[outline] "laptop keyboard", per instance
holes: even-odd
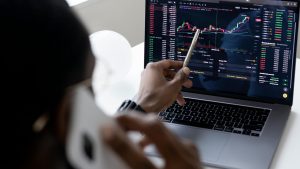
[[[165,122],[185,125],[220,131],[259,137],[262,131],[266,121],[269,115],[270,111],[269,109],[264,109],[234,105],[214,102],[199,100],[189,99],[185,99],[187,104],[183,107],[175,103],[165,111],[159,113],[159,120]]]

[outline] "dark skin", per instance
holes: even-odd
[[[188,68],[181,69],[183,63],[178,61],[173,61],[166,60],[148,65],[141,75],[142,78],[139,91],[137,95],[137,103],[150,114],[148,115],[144,115],[136,113],[123,115],[114,117],[119,126],[108,125],[100,130],[105,142],[111,147],[111,149],[125,161],[131,169],[140,169],[142,168],[157,169],[147,158],[143,151],[146,146],[153,143],[158,149],[165,161],[164,169],[180,169],[184,168],[195,169],[202,169],[201,164],[197,148],[189,141],[180,139],[170,132],[162,123],[158,121],[155,114],[161,110],[169,106],[176,100],[181,105],[186,104],[180,92],[182,87],[192,87],[192,82],[188,80],[189,70]],[[60,107],[57,120],[60,125],[57,126],[66,126],[69,115],[68,114],[68,102],[72,91],[71,87]],[[134,143],[128,138],[126,134],[129,131],[137,131],[143,133],[144,137],[138,144],[138,146],[134,146]],[[63,141],[67,132],[67,127],[58,128],[57,133],[58,135]]]
[[[128,115],[124,115],[116,117],[116,120],[121,127],[120,128],[113,126],[107,126],[101,130],[104,137],[104,141],[127,163],[127,165],[133,169],[140,169],[144,168],[151,169],[158,169],[151,161],[149,161],[143,152],[143,148],[149,144],[154,144],[157,148],[165,162],[164,169],[181,169],[185,168],[192,169],[201,169],[198,152],[196,147],[191,142],[179,139],[173,134],[161,123],[157,120],[156,116],[152,115],[143,116],[139,114],[132,114]],[[144,139],[140,141],[139,147],[133,145],[126,135],[126,131],[137,131],[142,133],[145,135]]]
[[[177,61],[165,60],[160,62],[154,63],[149,63],[146,68],[143,72],[141,78],[141,82],[140,87],[137,98],[137,103],[142,106],[145,111],[150,112],[159,112],[164,109],[168,107],[176,100],[181,105],[185,104],[183,97],[180,91],[181,91],[182,86],[189,88],[192,87],[192,81],[187,79],[190,72],[188,68],[181,69],[184,63]]]

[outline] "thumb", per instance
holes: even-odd
[[[174,78],[171,82],[174,84],[174,83],[176,84],[180,84],[180,87],[188,78],[190,73],[190,69],[187,67],[183,67],[185,68],[180,69],[176,74]]]

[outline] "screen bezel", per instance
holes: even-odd
[[[298,51],[297,44],[298,46],[298,38],[299,30],[300,22],[299,24],[300,18],[299,14],[300,12],[300,4],[299,6],[300,1],[296,0],[279,0],[281,1],[285,1],[298,2],[298,6],[295,8],[298,8],[298,25],[296,25],[296,31],[295,38],[296,36],[295,43],[295,49],[293,57],[293,68],[291,71],[292,86],[289,99],[286,100],[273,98],[253,97],[231,93],[221,92],[215,92],[205,91],[200,89],[196,89],[190,88],[192,89],[183,88],[182,91],[185,92],[200,94],[216,96],[233,98],[238,99],[254,101],[267,103],[278,104],[282,104],[292,106],[293,104],[294,88],[296,64]],[[148,44],[149,34],[148,35],[149,29],[149,17],[148,8],[150,3],[149,1],[151,0],[146,0],[145,7],[145,27],[144,48],[144,69],[148,63],[147,60],[148,52],[149,52],[147,48]],[[261,0],[261,2],[266,1],[280,1],[278,0]],[[201,0],[195,0],[193,1],[197,1],[201,2]],[[179,1],[187,1],[185,0],[176,0]],[[245,0],[245,3],[250,3],[246,1],[248,0]],[[232,0],[232,2],[236,2],[237,1]]]

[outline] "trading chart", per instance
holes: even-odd
[[[185,0],[147,0],[145,52],[146,58],[145,63],[158,61],[164,59],[178,60],[183,61],[186,56],[196,30],[199,29],[201,32],[188,67],[192,70],[190,78],[194,83],[193,88],[205,91],[213,91],[217,93],[227,92],[256,97],[274,97],[289,100],[289,93],[292,88],[292,76],[290,73],[294,65],[298,19],[298,2],[289,2],[267,1],[262,4],[247,2],[239,0],[233,1],[229,1]]]

